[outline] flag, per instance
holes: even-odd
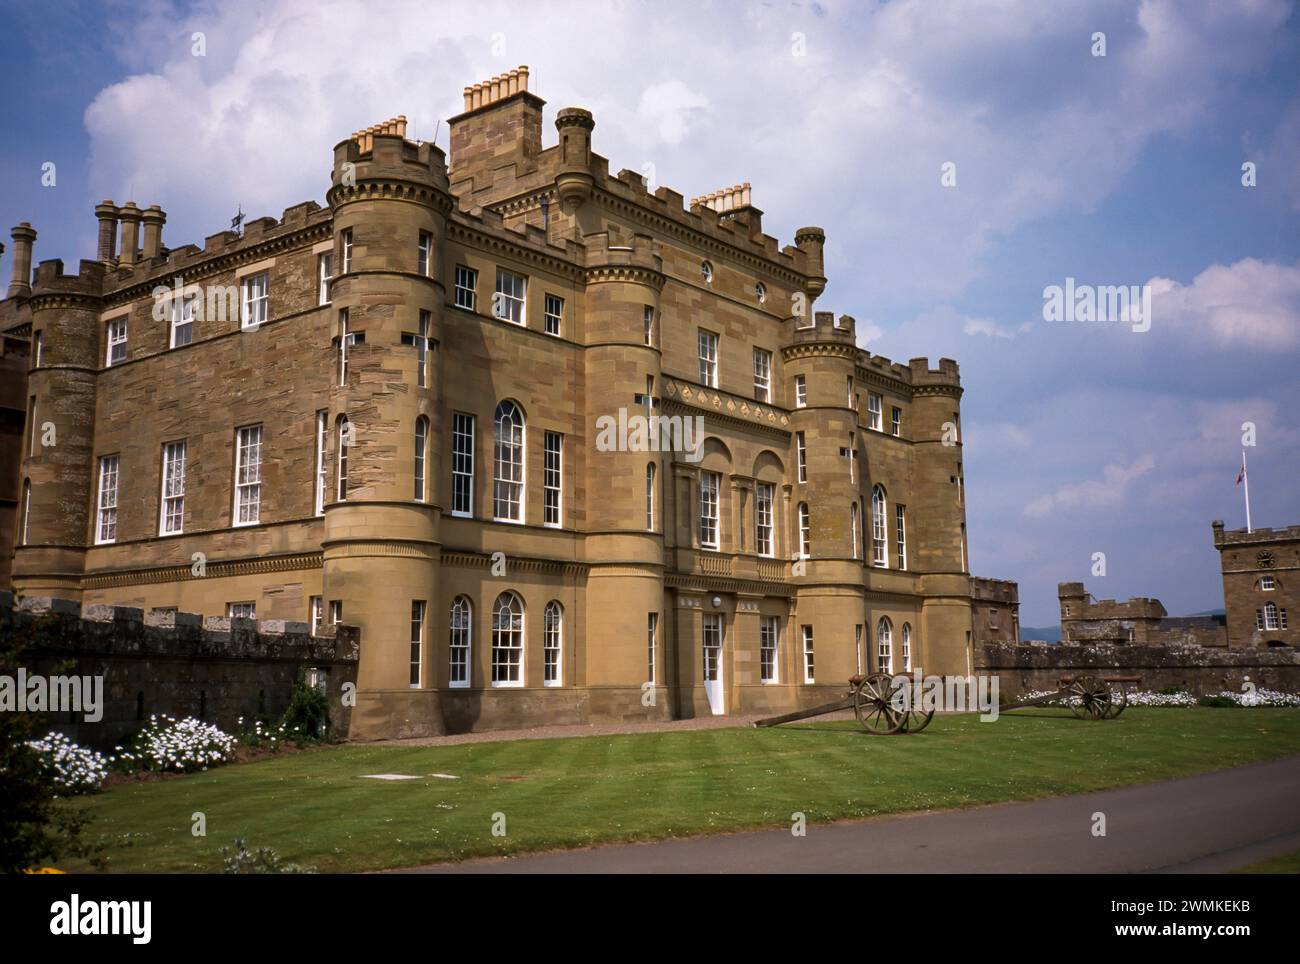
[[[1236,478],[1235,484],[1239,485],[1242,483],[1245,476],[1245,467],[1244,463],[1243,463]]]
[[[238,231],[245,217],[242,212],[242,205],[241,205],[236,216],[232,219],[231,226],[231,230]]]

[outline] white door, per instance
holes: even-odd
[[[725,714],[722,662],[722,642],[723,638],[722,621],[723,617],[719,614],[706,614],[704,618],[703,631],[703,676],[706,695],[711,712],[715,715]]]

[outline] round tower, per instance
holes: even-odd
[[[803,626],[813,626],[816,684],[833,688],[858,671],[855,626],[864,622],[863,562],[863,448],[858,423],[853,380],[857,354],[854,320],[846,315],[837,322],[831,312],[815,312],[812,325],[801,325],[797,316],[782,352],[784,381],[791,415],[792,442],[789,457],[791,489],[787,532],[794,557],[803,551],[804,505],[807,509],[808,560],[795,559],[794,580],[799,587],[794,639],[798,648]],[[814,270],[820,271],[820,232],[807,228],[800,232]]]
[[[97,472],[94,445],[97,375],[103,363],[105,331],[100,319],[104,264],[83,260],[80,275],[64,275],[61,260],[40,264],[30,301],[33,345],[40,344],[39,363],[34,349],[28,378],[29,412],[21,466],[22,489],[29,494],[25,542],[21,518],[13,581],[15,591],[25,595],[44,595],[79,600],[87,546],[96,542],[95,524]]]
[[[326,497],[323,592],[329,604],[341,603],[343,622],[360,626],[362,654],[350,735],[362,739],[377,734],[413,736],[442,733],[444,727],[437,687],[445,664],[436,643],[442,639],[437,575],[440,557],[437,496],[444,428],[440,415],[440,342],[444,319],[443,256],[446,218],[452,207],[443,153],[432,144],[407,142],[403,116],[355,135],[336,146],[329,202],[333,214],[334,274],[331,290],[335,354],[329,410],[331,470]]]
[[[938,369],[930,369],[927,358],[910,359],[912,392],[911,419],[913,434],[913,485],[915,545],[912,568],[920,574],[920,588],[924,597],[919,652],[915,658],[927,673],[948,675],[972,672],[969,566],[966,537],[960,400],[962,392],[957,362],[941,358]]]
[[[665,280],[649,235],[635,235],[632,246],[610,246],[597,234],[589,245],[585,295],[586,315],[585,392],[588,431],[596,444],[588,459],[588,491],[602,494],[587,504],[586,559],[590,566],[586,590],[587,626],[601,628],[589,637],[585,663],[586,677],[611,681],[613,685],[591,691],[592,714],[617,718],[667,716],[671,706],[662,688],[667,674],[659,665],[653,706],[642,705],[642,686],[649,681],[646,641],[648,613],[661,613],[660,624],[665,625],[663,575],[664,492],[671,492],[673,459],[688,457],[679,447],[703,442],[674,432],[683,420],[667,421],[667,435],[659,421],[660,353],[658,347],[659,296]],[[647,506],[647,487],[653,495]]]

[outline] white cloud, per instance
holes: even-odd
[[[1238,348],[1284,352],[1295,349],[1300,343],[1300,263],[1290,265],[1265,262],[1248,257],[1229,265],[1211,265],[1186,285],[1164,278],[1151,279],[1153,325],[1168,326],[1176,330],[1183,341],[1205,344],[1213,348]]]
[[[1137,458],[1129,465],[1111,464],[1104,466],[1102,478],[1067,484],[1058,488],[1055,492],[1041,496],[1028,504],[1023,512],[1030,517],[1043,517],[1053,511],[1098,508],[1118,505],[1123,500],[1132,482],[1152,471],[1155,466],[1154,456],[1148,453]]]

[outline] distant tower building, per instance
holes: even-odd
[[[1258,528],[1249,533],[1244,529],[1225,531],[1223,521],[1215,520],[1212,527],[1215,548],[1220,552],[1229,648],[1300,646],[1300,628],[1294,624],[1300,602],[1300,525],[1282,529]]]

